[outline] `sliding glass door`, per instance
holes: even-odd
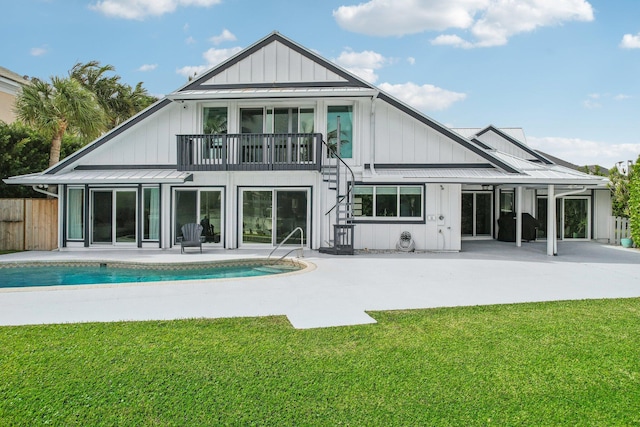
[[[92,190],[91,195],[91,210],[92,214],[91,233],[91,244],[136,244],[137,240],[137,191],[129,189],[117,190],[103,190]]]
[[[590,222],[591,202],[590,197],[568,197],[556,200],[556,221],[557,237],[561,239],[590,239],[591,220]],[[547,238],[547,214],[548,198],[545,196],[537,196],[537,218],[540,222],[537,238]]]
[[[255,189],[255,190],[242,190],[242,215],[241,244],[248,244],[261,243],[275,245],[281,243],[295,228],[300,227],[303,231],[305,241],[301,241],[300,234],[296,233],[285,244],[305,244],[308,235],[309,215],[309,203],[308,190],[290,189]]]
[[[491,192],[464,192],[462,195],[462,235],[466,237],[489,237],[492,235],[493,213],[493,196]]]
[[[203,226],[203,230],[202,234],[205,238],[205,243],[219,243],[223,241],[222,234],[222,190],[218,189],[206,189],[176,189],[175,194],[174,223],[174,234],[176,243],[178,237],[182,237],[182,233],[181,229],[184,224],[191,223],[198,223]]]

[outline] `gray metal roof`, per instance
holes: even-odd
[[[565,185],[575,185],[605,187],[608,181],[605,177],[585,174],[581,172],[558,165],[548,165],[524,160],[512,155],[492,150],[492,154],[503,162],[518,170],[518,174],[508,173],[496,168],[463,168],[459,167],[445,168],[436,167],[379,169],[374,173],[368,169],[363,172],[363,182],[389,182],[412,181],[443,183],[490,184],[494,185],[503,184],[542,186],[550,184]]]
[[[174,169],[113,169],[111,170],[75,170],[67,173],[51,174],[38,173],[7,178],[3,181],[8,184],[34,185],[45,184],[146,184],[171,183],[182,183],[192,178],[192,173],[188,172],[178,171]]]
[[[168,99],[175,100],[210,99],[229,99],[250,98],[252,99],[282,97],[289,97],[293,98],[297,97],[338,96],[342,97],[355,96],[374,96],[378,91],[369,88],[347,87],[301,87],[293,88],[289,87],[267,88],[247,88],[232,88],[197,90],[187,90],[173,93],[167,96]]]

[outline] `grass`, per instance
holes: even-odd
[[[284,317],[10,327],[0,327],[0,426],[46,425],[75,426],[296,425],[411,426],[537,425],[640,425],[640,299],[618,299],[371,313],[380,323],[364,326],[295,331]]]

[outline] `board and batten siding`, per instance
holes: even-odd
[[[532,159],[533,157],[531,154],[510,142],[506,140],[501,136],[492,131],[488,131],[481,135],[478,139],[493,148],[499,151],[524,159]],[[523,145],[526,145],[526,141],[520,140]]]
[[[191,104],[184,108],[182,104],[174,103],[157,112],[143,121],[137,123],[129,129],[116,136],[107,143],[89,153],[82,158],[82,165],[175,165],[177,161],[177,144],[176,135],[194,133],[196,117],[196,106]]]
[[[375,108],[375,163],[408,163],[412,164],[423,163],[487,163],[487,161],[439,132],[390,105],[378,101]]]
[[[249,56],[234,64],[202,83],[203,85],[286,82],[305,82],[346,81],[341,77],[319,64],[279,42],[275,42],[264,47]]]
[[[426,184],[425,193],[424,223],[419,224],[398,222],[392,223],[358,222],[355,227],[354,236],[354,248],[360,250],[385,250],[394,249],[403,231],[410,232],[415,243],[416,250],[437,251],[459,251],[461,247],[460,225],[461,221],[461,184]]]

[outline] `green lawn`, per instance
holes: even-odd
[[[0,426],[89,426],[312,425],[393,426],[554,425],[623,426],[640,425],[640,298],[370,313],[380,323],[372,325],[295,331],[284,317],[265,318],[65,325],[0,328]]]

